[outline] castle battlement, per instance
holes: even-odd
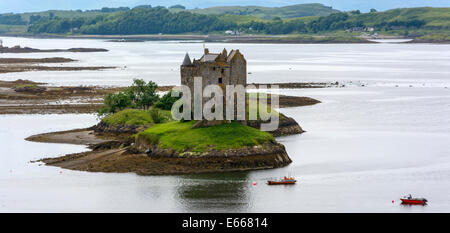
[[[222,53],[210,53],[208,49],[206,48],[203,55],[200,59],[192,61],[187,53],[181,66],[181,84],[186,86],[193,87],[193,81],[194,77],[202,77],[204,86],[212,84],[235,85],[246,85],[247,80],[246,61],[243,55],[237,50],[233,50],[228,54],[226,49],[223,49]]]

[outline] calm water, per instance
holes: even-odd
[[[293,163],[285,168],[239,173],[144,177],[131,174],[88,173],[43,166],[28,161],[88,150],[82,146],[28,142],[23,139],[32,134],[91,126],[97,122],[95,115],[0,115],[0,144],[3,150],[0,154],[0,212],[238,212],[450,212],[450,146],[450,46],[421,44],[321,45],[290,45],[224,44],[227,49],[238,48],[247,56],[250,82],[338,81],[346,84],[345,88],[295,90],[280,90],[282,94],[314,97],[324,102],[315,106],[281,109],[284,113],[295,118],[308,133],[277,139],[286,146]],[[192,58],[200,56],[203,44],[170,42],[123,43],[104,42],[100,40],[81,40],[2,38],[5,45],[12,46],[16,44],[39,48],[97,47],[110,49],[108,53],[15,54],[0,54],[1,57],[23,57],[60,56],[78,59],[74,65],[114,65],[122,68],[104,71],[62,72],[35,72],[0,74],[2,80],[28,79],[47,82],[53,85],[128,85],[133,77],[156,81],[160,84],[179,84],[179,64],[187,50]],[[272,187],[264,184],[268,178],[282,176],[290,173],[301,179],[298,185],[286,187]],[[428,206],[407,207],[399,205],[398,197],[408,193],[426,197],[430,202]],[[210,51],[222,49],[224,45],[208,44]]]

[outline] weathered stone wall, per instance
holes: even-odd
[[[202,77],[202,86],[203,88],[209,85],[217,85],[219,84],[222,88],[224,96],[224,103],[226,102],[226,85],[242,85],[245,87],[247,81],[246,62],[242,54],[234,52],[235,54],[231,60],[228,61],[225,53],[220,54],[215,62],[201,62],[195,59],[192,65],[180,66],[181,76],[181,84],[188,86],[191,91],[191,102],[192,110],[194,110],[194,81],[195,77]],[[203,106],[211,98],[203,98],[202,101]],[[226,112],[226,108],[224,104],[224,119]],[[222,78],[222,84],[221,86],[218,79]],[[237,111],[236,106],[234,111],[235,116]],[[235,107],[237,102],[235,97]]]
[[[233,85],[244,85],[244,87],[247,83],[247,78],[246,61],[238,54],[231,60],[230,65],[231,69],[230,74],[230,84]]]

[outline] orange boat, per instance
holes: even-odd
[[[298,181],[293,178],[294,177],[289,177],[289,178],[285,176],[283,179],[277,180],[270,180],[266,183],[269,185],[273,185],[288,184],[294,184]]]
[[[402,204],[413,205],[426,205],[427,203],[427,199],[423,198],[413,198],[410,193],[408,196],[405,196],[402,198],[399,199],[402,201]]]

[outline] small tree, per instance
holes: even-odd
[[[179,97],[172,97],[172,93],[173,91],[171,90],[158,100],[154,106],[161,109],[166,110],[171,110],[172,107],[175,102],[181,98],[180,94]]]
[[[147,84],[144,80],[140,79],[134,79],[134,81],[132,85],[126,91],[137,108],[140,108],[146,110],[151,106],[157,101],[159,97],[156,93],[157,85],[155,82],[151,81],[150,80]]]
[[[151,81],[147,83],[141,79],[135,79],[132,86],[123,91],[113,94],[109,94],[105,95],[104,100],[104,106],[98,110],[98,115],[101,116],[120,111],[127,108],[134,108],[148,110],[160,97],[156,94],[157,84]]]
[[[122,110],[126,108],[130,108],[134,105],[129,95],[124,92],[119,92],[115,94],[110,93],[106,95],[105,94],[104,101],[105,106],[98,110],[98,115],[102,116],[110,113],[114,113]]]

